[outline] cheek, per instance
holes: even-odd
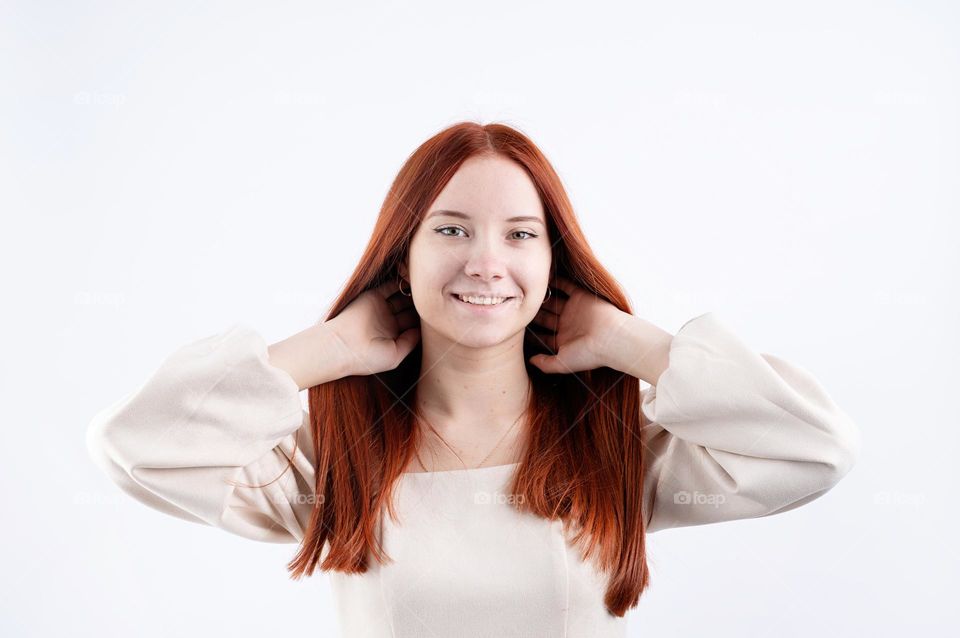
[[[448,297],[447,287],[449,280],[444,278],[436,267],[428,267],[415,273],[417,284],[415,288],[415,292],[420,303],[428,313],[431,307],[442,312],[444,303]]]

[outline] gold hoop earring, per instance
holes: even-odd
[[[398,286],[400,290],[401,293],[408,297],[412,296],[412,291],[408,293],[404,292],[402,288],[402,285],[403,281],[398,275]]]

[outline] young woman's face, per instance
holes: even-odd
[[[552,256],[543,207],[533,182],[519,165],[503,157],[474,157],[464,162],[428,209],[411,242],[408,259],[400,268],[401,275],[408,281],[416,310],[420,317],[422,336],[430,329],[468,347],[484,347],[499,344],[518,334],[522,344],[522,332],[537,314],[546,295]],[[458,298],[457,293],[487,295],[506,299],[495,305],[473,305]],[[489,303],[490,299],[470,299],[478,304]]]

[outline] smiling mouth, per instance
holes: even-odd
[[[457,294],[453,292],[450,296],[459,303],[476,308],[496,308],[504,305],[511,300],[515,297],[502,297],[500,302],[496,303],[473,303],[466,301]]]

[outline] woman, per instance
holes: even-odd
[[[241,323],[173,352],[146,383],[95,417],[88,430],[88,446],[99,465],[130,495],[163,512],[261,541],[301,544],[288,568],[296,579],[319,568],[331,574],[344,636],[624,636],[627,613],[648,584],[644,534],[663,529],[770,515],[800,506],[824,494],[850,470],[860,451],[859,431],[809,372],[774,356],[754,352],[711,312],[692,318],[673,335],[633,314],[623,292],[590,251],[557,174],[531,140],[508,126],[464,122],[445,129],[420,146],[402,167],[387,196],[363,259],[325,320],[269,347],[256,330]],[[303,410],[298,392],[308,388],[309,411]]]

